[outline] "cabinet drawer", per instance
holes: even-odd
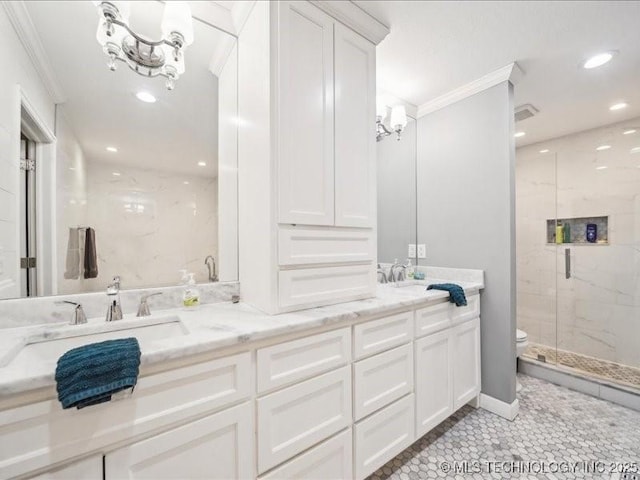
[[[277,465],[350,425],[352,421],[351,408],[351,368],[348,366],[268,395],[257,400],[258,424],[258,470],[260,474]]]
[[[284,266],[291,265],[304,265],[373,261],[375,254],[373,235],[373,231],[369,229],[344,229],[324,227],[317,228],[280,225],[279,230],[279,264]]]
[[[62,461],[105,446],[126,440],[134,436],[180,422],[250,397],[251,388],[251,353],[240,354],[141,377],[132,396],[122,400],[105,403],[80,410],[73,409],[63,410],[56,398],[0,411],[0,465],[3,477],[13,477],[49,465],[54,461]]]
[[[356,325],[354,328],[354,358],[359,359],[411,341],[413,337],[413,312],[409,311],[372,321]]]
[[[213,480],[242,479],[251,480],[254,471],[253,410],[250,402],[240,405],[181,426],[106,454],[104,461],[106,479],[127,479],[131,480],[146,479],[189,479],[204,478]]]
[[[479,316],[480,314],[480,296],[481,295],[477,294],[472,296],[467,297],[467,306],[457,307],[454,304],[450,304],[452,309],[452,319],[454,324],[469,320]]]
[[[298,381],[305,379],[349,363],[351,359],[351,335],[349,327],[338,330],[300,339],[257,350],[257,373],[258,391],[260,393]]]
[[[414,439],[414,395],[410,395],[399,400],[393,404],[355,425],[355,478],[359,480],[363,479],[372,473],[402,451],[412,443]]]
[[[415,328],[415,336],[419,337],[433,333],[451,326],[451,303],[447,302],[423,308],[416,311]]]
[[[303,480],[347,480],[352,478],[352,430],[348,429],[304,453],[280,467],[261,477],[260,480],[286,480],[290,479]]]
[[[411,343],[354,363],[354,409],[355,419],[358,420],[391,403],[406,394],[411,392],[413,388],[413,349]]]
[[[291,310],[295,308],[309,308],[315,306],[340,303],[346,301],[367,298],[374,295],[376,286],[375,267],[372,263],[367,265],[354,265],[335,267],[326,267],[279,271],[279,305],[281,310]]]

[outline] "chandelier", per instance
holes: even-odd
[[[401,135],[407,124],[407,115],[404,105],[398,105],[391,107],[391,111],[388,128],[385,124],[384,121],[387,115],[388,106],[378,102],[377,108],[376,121],[376,140],[379,142],[396,132],[398,142],[401,138]]]
[[[107,63],[109,70],[116,71],[117,61],[125,62],[134,72],[146,77],[162,76],[166,79],[165,83],[167,90],[173,90],[176,80],[185,72],[184,55],[185,48],[193,43],[193,24],[190,9],[186,1],[166,1],[161,26],[162,40],[152,41],[134,32],[129,25],[130,1],[93,1],[100,13],[97,34],[97,39],[109,59]]]

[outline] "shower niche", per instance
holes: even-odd
[[[583,217],[548,219],[546,223],[547,244],[553,244],[594,245],[609,245],[609,233],[608,228],[609,216],[596,216],[594,217]],[[556,241],[559,236],[561,241]]]

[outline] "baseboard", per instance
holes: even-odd
[[[480,407],[488,411],[511,421],[515,419],[519,411],[519,400],[516,398],[511,404],[507,403],[485,394],[481,392],[480,397]]]

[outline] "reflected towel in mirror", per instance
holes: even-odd
[[[80,260],[79,235],[80,233],[78,228],[69,228],[68,243],[66,258],[64,278],[67,279],[78,279],[80,275]]]
[[[84,268],[84,279],[95,278],[98,276],[98,270],[96,246],[95,233],[94,228],[87,228],[85,234]]]

